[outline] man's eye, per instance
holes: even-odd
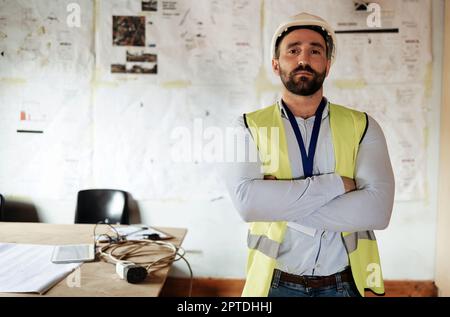
[[[291,49],[287,52],[290,54],[298,54],[299,50],[297,49]]]
[[[322,53],[318,50],[312,50],[311,53],[315,55],[319,55]]]

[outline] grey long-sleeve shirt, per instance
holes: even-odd
[[[227,164],[225,171],[226,184],[234,205],[244,220],[248,222],[267,221],[288,221],[288,226],[285,238],[280,248],[277,260],[278,268],[290,274],[323,276],[333,274],[344,269],[348,264],[348,258],[340,232],[349,231],[379,230],[386,228],[389,222],[394,198],[394,178],[384,135],[378,123],[369,116],[368,129],[360,145],[356,165],[355,178],[357,190],[345,194],[344,186],[341,177],[335,173],[335,158],[329,120],[329,106],[325,107],[322,117],[322,122],[317,144],[312,177],[304,179],[300,152],[295,135],[280,101],[279,104],[286,133],[290,163],[294,180],[264,180],[259,159],[255,152],[256,147],[251,136],[245,126],[243,118],[239,117],[235,125],[240,131],[237,144],[246,147],[237,149],[244,152],[246,158],[255,157],[253,161],[236,162]],[[308,149],[315,116],[306,119],[296,118],[306,149]],[[234,145],[228,151],[235,151]]]

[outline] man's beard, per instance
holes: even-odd
[[[304,96],[309,96],[314,94],[321,88],[326,76],[326,70],[320,74],[314,70],[308,65],[301,65],[287,75],[285,71],[280,67],[280,77],[283,83],[287,90],[294,94]],[[313,76],[309,77],[300,75],[295,78],[298,71],[305,71],[309,72]]]

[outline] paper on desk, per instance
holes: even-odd
[[[51,263],[51,258],[54,246],[50,245],[37,245],[6,243],[0,243],[0,292],[5,292],[36,293],[43,294],[53,286],[64,278],[82,263],[58,264]]]

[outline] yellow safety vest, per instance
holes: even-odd
[[[288,222],[255,222],[250,224],[250,229],[248,235],[248,245],[249,251],[247,265],[247,277],[242,296],[267,296],[269,291],[279,249],[284,238]],[[257,146],[265,174],[272,175],[279,180],[292,180],[292,175],[285,133],[279,106],[275,104],[263,109],[244,115],[247,126]],[[360,141],[363,136],[367,123],[367,119],[364,113],[337,105],[329,103],[329,117],[332,134],[335,156],[335,172],[342,176],[354,178],[356,159]],[[373,231],[364,231],[360,232],[341,232],[343,240],[348,255],[353,277],[360,294],[364,297],[364,289],[367,288],[378,294],[384,294],[384,285],[376,239]]]

